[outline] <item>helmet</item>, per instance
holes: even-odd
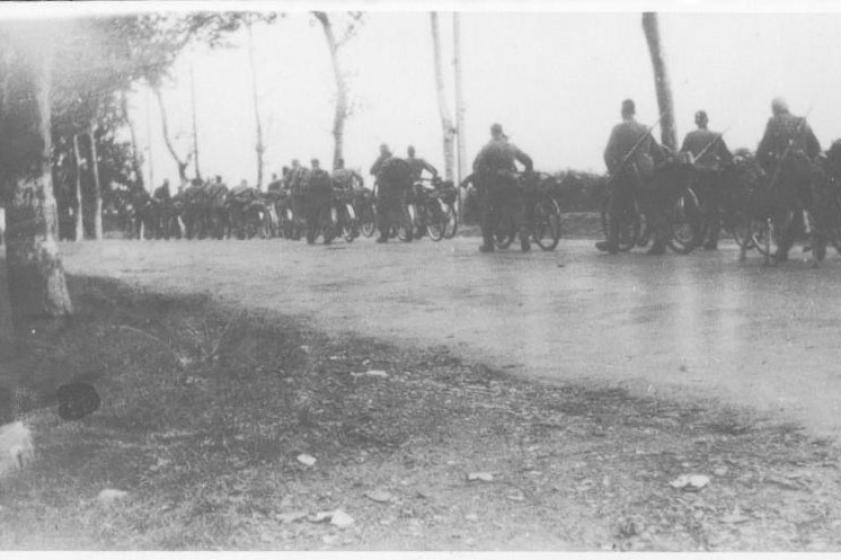
[[[783,97],[777,97],[772,100],[771,106],[772,112],[775,116],[776,115],[789,112],[789,108],[787,103]]]

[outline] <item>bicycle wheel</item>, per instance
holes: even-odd
[[[413,240],[416,227],[416,212],[414,204],[409,204],[403,207],[400,223],[397,228],[397,235],[400,240],[405,242],[409,242]]]
[[[346,203],[342,206],[341,221],[341,228],[343,237],[346,242],[351,242],[359,235],[359,228],[355,212],[351,204]]]
[[[439,199],[434,199],[429,201],[427,216],[427,231],[430,237],[434,241],[439,241],[444,238],[448,224],[449,218],[446,212],[446,205]]]
[[[497,248],[502,249],[507,249],[513,242],[516,236],[516,229],[512,215],[507,212],[503,212],[502,216],[499,218],[495,232],[494,241]]]
[[[748,250],[754,247],[751,228],[751,220],[744,212],[738,211],[734,211],[728,218],[727,229],[730,233],[737,244],[743,249]]]
[[[452,239],[456,234],[458,230],[458,217],[452,204],[444,203],[445,211],[447,218],[447,223],[445,228],[444,237],[446,239]]]
[[[360,210],[359,215],[360,227],[362,235],[368,238],[372,237],[376,230],[376,205],[371,201],[364,201]]]
[[[674,252],[681,254],[689,254],[702,242],[702,224],[700,205],[697,197],[692,189],[688,188],[673,202],[669,217],[671,234],[667,243]]]
[[[534,211],[532,234],[535,241],[542,250],[547,251],[554,250],[557,246],[561,237],[561,213],[556,201],[548,196],[544,196],[536,205]]]

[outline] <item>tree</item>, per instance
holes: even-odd
[[[443,133],[443,148],[445,167],[445,179],[452,181],[454,177],[454,144],[455,130],[446,99],[443,77],[438,16],[437,12],[430,12],[430,19],[432,38],[436,90]]]
[[[0,143],[0,188],[6,200],[8,283],[15,315],[20,317],[59,316],[72,313],[72,306],[57,245],[58,218],[52,183],[51,158],[51,122],[50,99],[54,42],[54,27],[44,22],[33,23],[8,24],[6,30],[11,41],[5,47],[13,50],[5,68],[0,117],[0,127],[3,131]]]
[[[246,25],[248,36],[248,54],[251,77],[253,104],[256,126],[255,130],[256,134],[256,140],[255,149],[257,157],[257,181],[256,186],[259,191],[262,187],[264,166],[264,159],[265,145],[264,145],[262,124],[260,116],[257,83],[257,78],[254,57],[254,45],[253,40],[252,25],[250,21],[246,21]]]
[[[677,135],[674,118],[673,96],[662,50],[657,13],[647,12],[642,15],[642,23],[653,67],[658,105],[661,116],[660,124],[661,132],[661,140],[663,144],[673,150],[677,150]]]
[[[81,188],[82,180],[82,161],[79,146],[79,136],[73,133],[73,143],[75,167],[75,189],[74,187],[75,211],[75,235],[74,237],[76,241],[82,241],[84,237],[82,187]]]
[[[159,85],[153,85],[152,90],[156,97],[160,113],[162,132],[166,148],[177,165],[179,179],[182,184],[187,182],[188,180],[186,171],[193,156],[193,151],[189,152],[185,159],[181,157],[175,147],[170,134],[167,113],[162,94],[161,89]]]
[[[363,14],[359,12],[347,12],[348,21],[344,24],[344,28],[340,38],[337,38],[331,21],[326,12],[314,11],[313,15],[320,24],[323,30],[329,51],[336,87],[336,102],[333,128],[332,132],[334,139],[333,168],[337,166],[338,160],[343,158],[344,129],[345,121],[351,113],[348,98],[348,86],[340,64],[339,55],[341,47],[352,39],[362,21]]]

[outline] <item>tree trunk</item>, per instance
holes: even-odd
[[[74,193],[75,203],[75,241],[78,242],[84,240],[83,203],[81,184],[81,160],[78,139],[78,135],[74,134],[73,139],[74,154],[76,166]]]
[[[256,71],[254,59],[254,48],[251,24],[247,22],[248,38],[248,51],[251,76],[252,93],[254,110],[256,125],[256,144],[255,148],[257,156],[257,189],[261,190],[263,179],[264,162],[263,158],[265,149],[263,141],[263,137],[262,126],[260,117]]]
[[[201,176],[199,162],[198,135],[197,132],[196,104],[194,69],[191,63],[190,69],[191,89],[192,128],[193,140],[193,150],[195,175],[197,179],[201,180]]]
[[[90,144],[91,167],[94,191],[94,239],[99,241],[103,239],[103,207],[102,188],[100,180],[98,160],[98,153],[96,144],[95,133],[96,124],[94,120],[89,124],[88,133]]]
[[[132,151],[132,160],[131,158],[132,169],[135,175],[139,187],[144,188],[145,184],[140,156],[137,143],[136,132],[134,121],[129,117],[128,106],[126,91],[121,91],[121,109],[123,117],[129,128]]]
[[[438,17],[437,12],[430,12],[430,18],[433,46],[435,80],[439,111],[443,134],[443,147],[445,178],[451,182],[454,178],[454,141],[455,131],[447,103],[443,78]]]
[[[315,16],[322,25],[331,59],[337,94],[333,128],[334,143],[333,168],[337,167],[339,159],[343,159],[344,124],[349,111],[348,106],[348,95],[347,86],[341,68],[338,56],[339,48],[332,26],[325,12],[314,12]]]
[[[467,163],[466,148],[466,137],[465,110],[463,96],[460,39],[460,17],[458,13],[454,11],[453,16],[453,29],[454,67],[456,110],[456,117],[457,121],[456,125],[458,145],[458,177],[459,185],[466,177],[466,167]],[[463,211],[464,193],[459,189],[458,211],[460,215]]]
[[[3,158],[4,167],[3,188],[11,193],[11,201],[7,208],[7,258],[9,291],[15,316],[21,318],[44,316],[54,317],[73,313],[57,242],[58,219],[56,202],[54,197],[50,162],[51,144],[50,91],[52,54],[50,39],[42,37],[39,44],[42,50],[26,57],[13,71],[15,75],[10,81],[2,116],[2,128],[7,135]]]
[[[152,90],[157,98],[161,119],[162,128],[165,144],[169,153],[177,164],[179,179],[182,184],[187,182],[186,170],[189,164],[189,160],[185,161],[181,159],[175,149],[169,134],[167,113],[165,107],[161,91],[159,87],[155,86]],[[150,185],[150,190],[154,189],[154,185]]]
[[[658,105],[661,117],[660,125],[661,131],[661,140],[663,144],[673,150],[677,150],[677,135],[674,118],[674,112],[672,92],[664,58],[659,30],[657,14],[652,12],[645,12],[642,17],[642,23],[648,46],[654,72],[656,90]]]
[[[11,358],[14,353],[16,340],[12,317],[12,309],[7,280],[6,271],[0,266],[0,365],[6,359]],[[0,391],[2,391],[2,386],[0,386]]]

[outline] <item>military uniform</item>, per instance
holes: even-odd
[[[324,211],[329,210],[332,197],[332,180],[329,173],[322,169],[313,169],[308,172],[306,179],[305,195],[306,199],[306,209],[307,243],[314,243],[316,237],[319,231],[319,217]],[[324,232],[325,239],[325,243],[332,241],[332,232]]]
[[[800,213],[804,210],[812,210],[812,216],[824,215],[818,207],[822,198],[816,190],[820,189],[821,172],[815,161],[821,150],[820,144],[805,118],[793,116],[785,109],[771,117],[766,126],[765,132],[757,150],[757,160],[769,175],[769,185],[774,191],[785,210],[794,210]],[[778,244],[777,260],[785,260],[794,241],[794,227],[787,227]],[[815,224],[817,229],[813,233],[817,239],[813,242],[813,249],[819,254],[825,251],[826,240],[822,234],[822,224]]]
[[[705,248],[714,249],[717,245],[721,227],[721,219],[720,210],[724,167],[732,163],[733,157],[721,134],[709,130],[705,128],[699,128],[687,134],[680,151],[692,154],[697,177],[696,184],[702,201],[704,217],[707,223],[708,237],[705,244]]]
[[[413,183],[419,182],[421,179],[423,171],[426,170],[434,176],[437,176],[437,169],[422,158],[408,157],[405,161],[409,166],[411,173]]]
[[[520,162],[529,173],[533,170],[533,163],[530,157],[503,136],[490,140],[478,153],[473,163],[473,170],[480,201],[480,223],[483,239],[483,248],[487,250],[493,248],[495,231],[499,217],[498,213],[499,209],[505,207],[511,212],[515,226],[519,231],[524,250],[527,250],[531,222],[524,207],[523,194],[518,186],[516,162]]]
[[[378,188],[376,197],[377,211],[377,225],[380,232],[379,242],[387,241],[393,227],[399,225],[404,218],[405,207],[405,199],[412,186],[411,169],[405,160],[399,158],[391,157],[384,160],[377,165],[377,178]]]
[[[332,181],[335,188],[345,191],[353,191],[363,187],[364,182],[362,177],[354,171],[349,169],[341,168],[333,171],[332,176]]]
[[[655,236],[654,251],[661,251],[665,244],[664,218],[662,205],[659,201],[661,193],[652,190],[644,191],[644,187],[651,182],[654,174],[655,158],[662,158],[662,149],[653,138],[647,128],[632,118],[627,118],[612,129],[604,154],[604,161],[612,177],[610,187],[608,210],[610,218],[607,245],[608,252],[618,251],[620,216],[630,211],[637,197],[642,204],[654,231]]]

